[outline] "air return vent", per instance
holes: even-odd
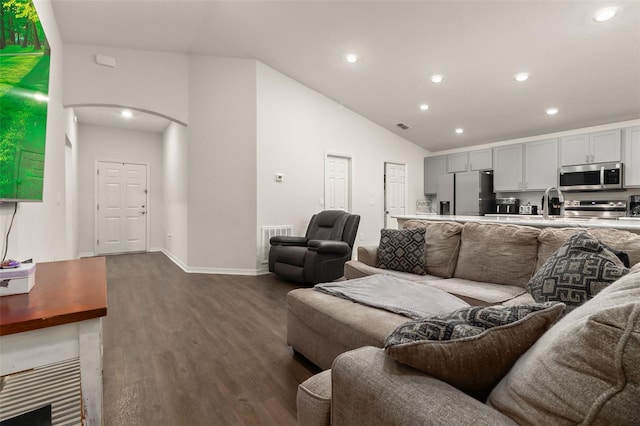
[[[398,123],[395,124],[395,125],[400,128],[404,130],[406,130],[410,128],[409,126],[404,123],[400,122]]]
[[[283,225],[279,226],[262,226],[262,264],[268,263],[269,252],[270,246],[270,238],[276,236],[291,236],[293,229],[293,225]]]

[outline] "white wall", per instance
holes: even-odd
[[[77,258],[79,254],[78,247],[79,232],[78,219],[79,208],[78,203],[78,160],[77,125],[73,108],[67,108],[65,111],[65,118],[67,131],[65,135],[65,204],[66,228],[68,255],[69,258]]]
[[[163,246],[164,189],[163,168],[163,134],[117,128],[80,124],[78,128],[78,158],[79,162],[78,173],[79,233],[78,249],[82,255],[88,255],[94,253],[95,227],[95,160],[107,161],[136,162],[148,163],[150,179],[148,183],[148,217],[150,228],[150,233],[149,237],[151,250],[160,250]]]
[[[183,54],[84,45],[66,44],[64,58],[64,105],[69,106],[102,104],[122,106],[156,113],[183,123],[188,123],[188,99],[189,95],[188,76],[188,56]],[[112,68],[95,64],[96,53],[116,57],[116,67]]]
[[[188,263],[192,270],[207,272],[240,273],[255,272],[256,242],[256,61],[252,60],[192,56],[190,60],[188,178]]]
[[[171,123],[163,135],[164,209],[164,252],[183,268],[187,269],[188,251],[188,215],[188,183],[187,179],[188,161],[188,132],[187,128],[176,123]]]
[[[429,152],[379,126],[337,103],[263,64],[257,63],[257,179],[258,197],[257,216],[258,226],[294,224],[295,235],[303,235],[311,215],[323,209],[319,201],[324,195],[324,161],[326,153],[344,154],[352,157],[353,180],[352,212],[361,215],[357,242],[362,245],[378,243],[380,230],[384,225],[384,162],[407,163],[407,201],[408,213],[413,213],[416,200],[423,198],[423,159]],[[284,174],[284,181],[276,184],[274,176],[276,172]]]
[[[19,203],[17,213],[10,237],[7,257],[22,260],[33,258],[36,262],[69,258],[71,255],[67,241],[65,210],[65,164],[64,151],[66,126],[65,113],[62,106],[63,84],[62,60],[64,51],[63,45],[50,2],[36,0],[34,2],[51,47],[51,58],[49,88],[49,99],[46,138],[43,201],[38,203]],[[4,236],[8,229],[11,215],[13,211],[13,204],[0,204],[0,235]],[[4,237],[0,247],[4,250]]]

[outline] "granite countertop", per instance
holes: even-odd
[[[542,228],[545,227],[568,227],[591,228],[608,228],[626,230],[636,233],[640,233],[640,221],[627,218],[620,220],[594,219],[569,219],[562,217],[552,217],[545,219],[540,215],[520,215],[498,214],[490,214],[485,216],[438,215],[398,215],[393,217],[400,220],[430,220],[453,221],[464,223],[469,222],[498,223],[510,223],[530,226]]]

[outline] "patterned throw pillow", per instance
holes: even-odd
[[[378,249],[376,266],[379,268],[424,275],[425,273],[425,229],[423,228],[397,230],[389,229],[382,229],[381,234],[380,243]]]
[[[598,240],[586,232],[581,232],[572,236],[552,255],[545,262],[528,283],[526,288],[536,302],[557,301],[567,304],[566,314],[593,297],[606,287],[628,273],[629,269],[625,267],[619,257]]]
[[[562,303],[550,302],[541,304],[506,306],[473,307],[460,309],[446,315],[406,323],[399,326],[385,341],[385,350],[389,356],[400,362],[427,373],[479,398],[485,396],[506,374],[516,361],[560,316],[564,308]]]

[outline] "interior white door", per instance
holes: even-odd
[[[328,210],[340,210],[349,211],[350,201],[350,181],[349,177],[350,173],[350,159],[346,157],[327,155],[325,162],[325,199],[324,208]]]
[[[398,228],[397,220],[391,216],[404,215],[406,212],[405,187],[406,183],[406,170],[404,164],[390,163],[385,163],[385,228]]]
[[[98,215],[97,228],[97,254],[103,254],[145,251],[147,238],[147,165],[126,163],[106,162],[99,162],[97,171],[98,185],[98,200],[97,211]]]

